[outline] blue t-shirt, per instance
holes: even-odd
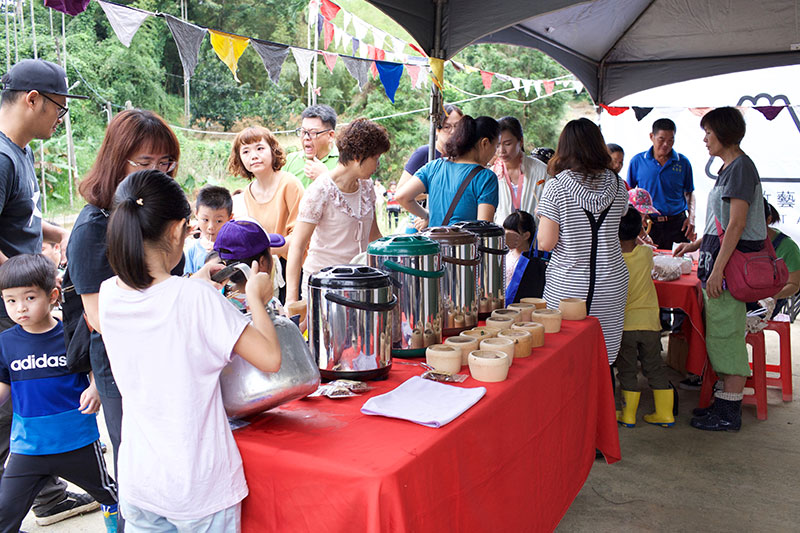
[[[193,242],[185,252],[186,262],[184,266],[184,274],[193,274],[200,270],[205,264],[205,260],[208,254],[208,252],[199,239]]]
[[[424,183],[428,197],[429,227],[440,226],[462,182],[475,166],[474,164],[456,163],[443,159],[437,159],[425,165],[414,175]],[[498,179],[494,172],[485,168],[478,172],[467,187],[454,211],[449,223],[477,220],[478,204],[490,204],[496,208],[498,201]]]
[[[78,410],[82,393],[89,385],[88,375],[84,373],[71,373],[66,366],[66,353],[62,323],[58,322],[54,328],[47,332],[39,334],[28,333],[19,325],[0,333],[0,382],[10,384],[13,407],[13,417],[10,442],[10,452],[25,455],[43,455],[69,452],[87,446],[100,438],[95,415],[84,415]]]
[[[663,166],[653,157],[653,147],[647,151],[636,155],[629,162],[628,177],[628,183],[632,188],[641,187],[649,192],[653,201],[653,206],[664,216],[671,216],[678,215],[686,211],[687,205],[685,194],[694,191],[692,167],[688,159],[683,155],[672,150],[668,161]]]
[[[413,175],[421,168],[428,163],[429,145],[425,145],[416,149],[409,158],[404,167],[404,170],[410,174]],[[434,159],[437,159],[441,157],[441,153],[435,149],[434,152]]]

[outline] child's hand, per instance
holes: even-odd
[[[253,307],[255,302],[261,302],[262,305],[266,305],[273,296],[274,291],[273,286],[273,282],[269,274],[259,271],[258,263],[254,260],[251,266],[251,277],[247,282],[245,288],[245,293],[249,307]]]
[[[92,379],[88,388],[83,391],[80,398],[80,404],[79,409],[82,414],[93,414],[98,412],[101,406],[99,393]]]

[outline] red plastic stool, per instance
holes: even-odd
[[[780,386],[782,393],[782,398],[784,402],[791,402],[793,390],[792,379],[791,346],[791,323],[786,321],[777,321],[769,320],[766,329],[774,331],[778,333],[780,341],[780,359],[778,365],[766,364],[766,371],[779,374],[777,378],[771,377],[767,377],[767,386]]]
[[[767,402],[766,395],[768,380],[766,374],[767,370],[764,333],[748,333],[745,341],[753,347],[753,361],[750,365],[753,371],[753,376],[747,379],[745,386],[753,389],[755,394],[743,396],[743,404],[755,404],[757,409],[757,419],[762,420],[767,420]],[[705,408],[710,405],[714,386],[718,379],[716,374],[711,367],[710,361],[706,361],[703,375],[703,379],[698,407]]]

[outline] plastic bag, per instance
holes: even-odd
[[[653,279],[661,281],[672,281],[680,278],[682,274],[682,265],[684,261],[683,259],[665,255],[658,255],[653,258],[654,264],[652,275]]]

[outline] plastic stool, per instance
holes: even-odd
[[[777,321],[769,320],[766,329],[774,331],[778,333],[780,341],[780,356],[779,365],[767,364],[766,371],[779,374],[779,378],[767,377],[767,385],[772,386],[780,386],[782,393],[782,398],[784,402],[791,402],[793,394],[791,354],[791,323],[787,321]]]
[[[750,365],[753,370],[753,375],[747,379],[745,386],[753,389],[755,394],[743,396],[743,404],[755,404],[757,409],[757,419],[762,420],[767,420],[767,402],[766,395],[768,380],[766,374],[767,370],[764,333],[748,333],[745,341],[753,347],[753,361]],[[710,362],[706,361],[703,376],[703,380],[698,407],[705,408],[710,405],[713,394],[714,385],[717,381],[718,377],[712,368]]]

